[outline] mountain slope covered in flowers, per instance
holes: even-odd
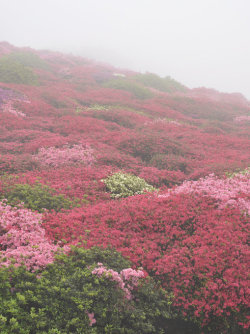
[[[247,313],[249,306],[249,251],[248,244],[250,205],[250,144],[249,140],[250,102],[240,94],[227,94],[204,88],[190,89],[169,77],[162,78],[154,74],[122,70],[79,57],[44,50],[38,51],[27,48],[17,48],[5,42],[0,45],[0,274],[9,283],[2,286],[3,306],[0,310],[0,330],[5,333],[21,328],[20,333],[174,333],[246,333],[250,325]],[[55,305],[44,292],[47,285],[62,290],[62,301]],[[59,306],[65,302],[71,308],[74,319]],[[33,295],[28,295],[25,281],[29,282]],[[82,283],[89,284],[90,290],[82,291]],[[15,307],[9,307],[11,298],[15,301]],[[79,267],[77,260],[87,265]],[[35,327],[33,319],[40,318]],[[39,301],[48,306],[43,309]],[[58,321],[56,314],[63,315]]]

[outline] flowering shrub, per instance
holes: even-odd
[[[145,73],[143,74],[142,73],[135,75],[134,78],[137,82],[139,82],[148,87],[151,87],[163,92],[167,92],[184,91],[188,89],[180,83],[168,76],[164,78],[162,78],[155,74],[151,73]]]
[[[154,187],[148,184],[142,179],[134,175],[121,173],[122,172],[119,172],[114,174],[103,180],[109,192],[111,192],[111,197],[114,198],[119,198],[142,194],[145,192],[151,192],[156,190]]]
[[[154,95],[150,90],[142,85],[132,81],[126,78],[116,78],[118,79],[113,79],[108,81],[104,83],[103,84],[104,87],[117,89],[119,90],[123,90],[131,93],[138,99],[149,99],[153,97]]]
[[[106,250],[95,248],[87,250],[74,248],[69,255],[61,255],[41,273],[37,275],[29,273],[22,268],[0,268],[1,293],[0,314],[0,333],[12,333],[19,329],[27,333],[59,333],[63,334],[74,333],[126,333],[130,334],[137,333],[163,333],[172,315],[170,311],[171,300],[166,294],[164,290],[149,277],[141,279],[134,292],[134,298],[129,300],[124,297],[124,290],[116,288],[116,282],[101,276],[91,273],[99,260],[103,262],[106,268],[112,266],[114,272],[123,271],[126,278],[138,276],[143,276],[139,272],[127,267],[131,264],[118,253],[112,250]]]
[[[26,117],[26,114],[20,111],[17,111],[13,106],[13,102],[11,101],[6,102],[8,103],[3,104],[2,108],[2,112],[7,112],[12,114],[16,116],[25,117]]]
[[[72,201],[66,198],[62,194],[56,195],[55,190],[45,185],[39,184],[41,183],[37,183],[33,186],[26,184],[17,184],[11,189],[2,195],[7,199],[8,204],[15,206],[19,204],[23,203],[24,207],[29,209],[39,211],[37,212],[42,212],[47,209],[48,210],[53,210],[58,211],[62,209],[69,209],[78,203],[76,201]]]
[[[4,89],[0,87],[0,107],[5,103],[9,101],[10,100],[21,100],[23,98],[22,94],[21,94],[10,89]]]
[[[160,124],[164,125],[165,124],[169,124],[167,123],[172,124],[178,126],[182,125],[181,124],[181,123],[173,119],[163,118],[157,118],[152,121],[148,121],[144,123],[144,127],[145,126],[156,124]]]
[[[45,267],[49,263],[53,262],[55,254],[58,250],[58,247],[54,245],[46,238],[44,229],[41,226],[41,221],[42,217],[41,214],[35,213],[23,208],[13,208],[0,201],[0,266],[9,266],[14,263],[16,266],[25,265],[28,270],[35,271]]]
[[[250,116],[238,116],[234,118],[234,121],[238,123],[246,123],[250,122]]]
[[[25,66],[18,61],[12,59],[8,56],[5,56],[0,59],[0,80],[1,82],[12,83],[22,84],[33,85],[37,85],[38,83],[38,79],[37,77],[32,71],[29,67]]]
[[[16,110],[16,108],[14,108],[13,103],[16,101],[29,103],[25,96],[19,93],[9,89],[4,89],[0,88],[0,111],[1,111],[5,113],[10,113],[16,116],[26,117],[26,114],[20,111]]]
[[[114,201],[103,203],[83,209],[77,209],[67,214],[59,213],[55,216],[47,216],[44,226],[50,237],[62,238],[70,242],[79,242],[88,247],[95,245],[113,246],[137,266],[142,266],[152,275],[159,278],[166,289],[175,295],[173,303],[177,308],[178,315],[187,319],[191,319],[201,326],[206,326],[202,331],[213,333],[222,333],[227,330],[229,326],[235,327],[241,334],[241,324],[248,326],[247,316],[248,300],[248,248],[247,243],[248,233],[245,216],[236,208],[226,207],[219,209],[215,200],[207,196],[184,194],[172,194],[165,198],[159,198],[155,196],[144,195],[122,199],[118,204]],[[211,325],[215,327],[209,332]]]
[[[212,174],[204,178],[202,178],[197,181],[184,181],[183,184],[173,190],[169,191],[176,194],[193,194],[212,197],[217,200],[219,204],[219,208],[223,208],[227,206],[233,206],[237,207],[250,216],[250,175],[248,170],[244,173],[239,173],[229,178],[225,178],[221,179]],[[159,195],[160,197],[169,196],[169,193],[164,195]]]
[[[118,286],[125,292],[126,297],[128,300],[132,299],[132,295],[131,292],[133,288],[138,286],[138,278],[140,278],[144,277],[144,272],[140,270],[137,271],[130,268],[126,269],[124,269],[119,273],[111,269],[107,270],[103,265],[102,263],[98,263],[98,267],[97,267],[92,271],[92,275],[93,274],[106,277],[111,280],[117,282]]]
[[[39,161],[42,165],[56,167],[62,166],[60,165],[78,164],[91,165],[94,161],[93,150],[89,146],[85,146],[85,147],[81,144],[77,145],[73,145],[72,147],[66,145],[61,148],[52,147],[46,148],[40,148],[38,154],[34,158]]]

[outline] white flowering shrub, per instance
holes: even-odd
[[[113,198],[122,198],[135,195],[144,193],[145,192],[151,192],[157,190],[152,186],[148,184],[147,184],[145,180],[141,178],[131,174],[121,173],[123,172],[118,172],[103,180],[108,190],[111,194],[112,199]]]

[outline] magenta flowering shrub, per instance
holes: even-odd
[[[23,208],[14,208],[0,201],[0,266],[9,266],[12,262],[16,266],[25,265],[28,270],[35,271],[43,268],[48,264],[53,262],[55,254],[59,249],[48,240],[45,235],[45,231],[41,226],[42,215]]]
[[[185,181],[179,186],[165,194],[158,196],[161,197],[166,197],[170,196],[170,193],[179,194],[193,194],[211,197],[216,200],[219,204],[219,208],[224,208],[230,206],[236,207],[244,212],[249,215],[250,213],[250,173],[246,172],[245,174],[240,173],[236,174],[229,178],[219,178],[212,174],[204,178],[202,178],[196,181]]]
[[[117,282],[119,288],[121,288],[125,293],[126,298],[129,300],[133,299],[132,298],[132,290],[136,287],[138,286],[139,278],[143,278],[145,273],[141,270],[134,270],[131,268],[123,269],[120,273],[120,275],[118,272],[111,269],[107,269],[102,263],[98,263],[98,267],[95,268],[91,273],[100,276],[104,276],[113,281]]]
[[[87,145],[85,146],[81,144],[76,144],[71,147],[68,145],[63,146],[62,148],[51,147],[45,148],[44,147],[40,148],[38,153],[35,157],[36,161],[37,160],[43,165],[51,166],[55,168],[66,165],[74,164],[78,164],[91,165],[95,160],[92,149]]]

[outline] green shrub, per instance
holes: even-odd
[[[149,162],[150,165],[155,167],[161,170],[180,171],[185,173],[190,172],[190,168],[188,165],[187,159],[181,156],[172,154],[166,155],[168,154],[155,154]]]
[[[155,74],[151,73],[147,73],[143,74],[138,74],[133,77],[136,81],[148,87],[154,88],[160,91],[165,92],[185,91],[186,87],[180,83],[168,76],[164,78],[162,78]]]
[[[0,80],[1,82],[10,83],[22,84],[31,85],[37,85],[38,83],[38,79],[36,75],[34,74],[30,68],[12,59],[7,56],[0,58]]]
[[[147,182],[143,179],[131,174],[127,174],[120,172],[114,174],[103,180],[109,192],[111,192],[111,197],[114,198],[121,198],[135,195],[139,194],[143,194],[145,192],[151,192],[156,190],[154,187],[146,183]]]
[[[170,310],[171,301],[164,290],[150,278],[143,278],[134,293],[131,300],[124,298],[124,292],[118,287],[116,282],[106,277],[92,274],[92,270],[96,267],[98,262],[102,262],[106,268],[111,268],[118,272],[131,266],[119,253],[109,249],[104,250],[97,248],[87,249],[75,248],[70,255],[60,255],[54,263],[50,265],[38,276],[34,273],[29,273],[23,267],[0,268],[0,333],[5,334],[13,333],[28,334],[42,334],[49,333],[53,334],[90,333],[108,333],[112,334],[123,333],[131,334],[138,333],[165,333],[166,324],[171,315]],[[96,322],[91,327],[87,313],[93,313]]]
[[[54,96],[50,93],[44,93],[41,95],[45,102],[49,104],[58,109],[62,108],[66,108],[67,106],[67,104],[63,101],[59,99],[55,96]]]
[[[77,201],[72,201],[66,198],[61,194],[55,196],[55,190],[45,185],[39,184],[41,183],[37,183],[33,186],[26,184],[17,184],[8,192],[4,193],[3,197],[7,199],[8,204],[15,206],[23,202],[25,207],[42,213],[45,209],[58,211],[62,209],[69,209],[73,206],[77,205]]]
[[[16,51],[18,52],[14,52],[8,55],[8,59],[21,64],[28,67],[37,68],[47,70],[49,69],[49,65],[37,55],[31,52],[27,51]]]
[[[114,79],[109,81],[102,85],[105,87],[122,90],[124,90],[133,94],[136,98],[141,99],[148,99],[153,97],[154,95],[150,90],[137,83],[132,81],[125,78],[121,78],[117,79]]]

